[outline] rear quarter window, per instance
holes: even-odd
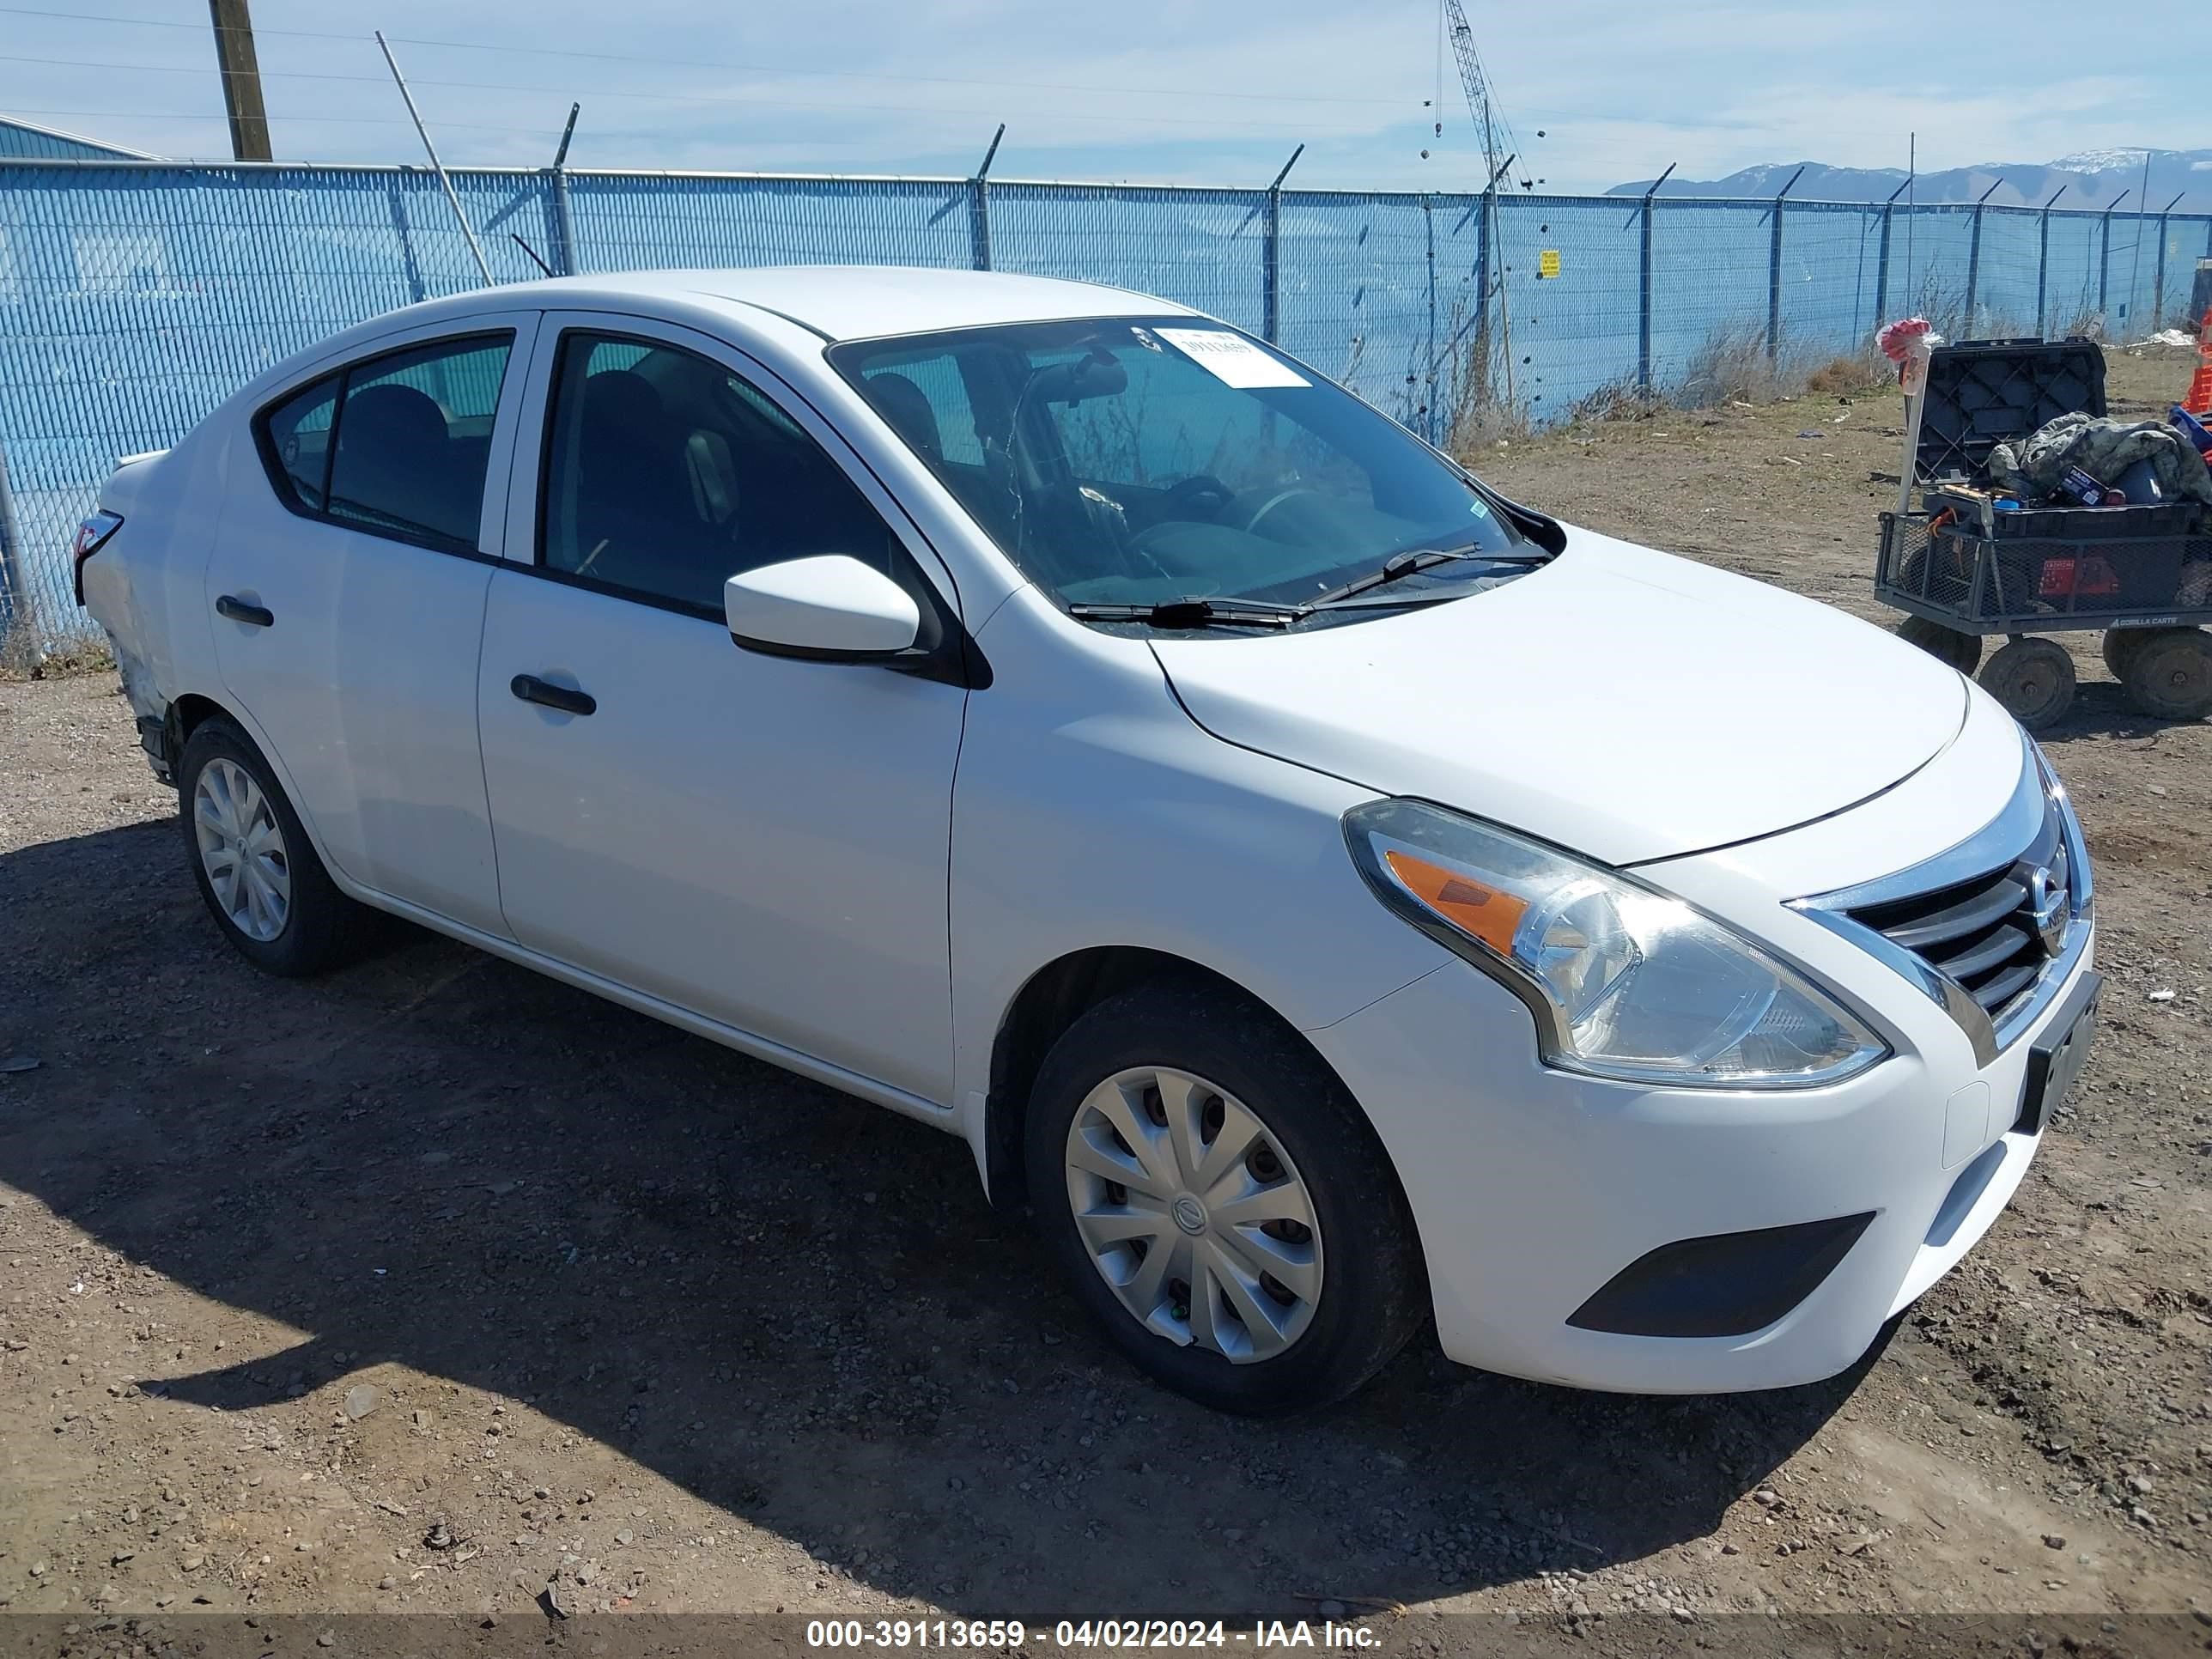
[[[310,386],[266,411],[258,420],[260,445],[273,488],[294,507],[319,513],[325,507],[331,437],[342,377],[333,374]]]

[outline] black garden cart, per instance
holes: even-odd
[[[2106,414],[2103,356],[2094,342],[2019,340],[1966,342],[1937,348],[1931,359],[1913,468],[1920,507],[1881,514],[1876,596],[1909,614],[1897,632],[1980,681],[2030,731],[2054,725],[2073,702],[2075,676],[2070,654],[2047,634],[2102,629],[2104,659],[2138,710],[2158,719],[2197,719],[2212,712],[2212,510],[2189,501],[2132,506],[2001,507],[1990,485],[1988,455],[1997,442],[2024,438],[2063,413]],[[2003,635],[2008,641],[1983,662],[1984,641]]]

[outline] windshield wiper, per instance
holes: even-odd
[[[1308,607],[1274,605],[1262,601],[1191,596],[1141,605],[1079,603],[1068,605],[1068,614],[1079,620],[1139,622],[1165,629],[1190,629],[1211,626],[1260,626],[1286,627],[1304,617]]]
[[[1306,611],[1330,608],[1352,597],[1447,562],[1470,561],[1486,563],[1518,564],[1543,562],[1550,556],[1547,554],[1528,555],[1483,551],[1473,544],[1456,549],[1411,549],[1392,555],[1373,571],[1306,602]]]

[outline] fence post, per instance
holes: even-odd
[[[2099,313],[2101,320],[2108,315],[2110,230],[2112,213],[2131,191],[2124,190],[2103,210],[2100,246],[2099,287]]]
[[[1885,325],[1888,320],[1889,268],[1891,257],[1893,207],[1897,196],[1905,191],[1907,184],[1900,184],[1882,205],[1879,244],[1877,281],[1875,310],[1878,326]]]
[[[1971,228],[1969,263],[1962,326],[1967,334],[1973,333],[1983,234],[1984,205],[1989,197],[2003,181],[2001,175],[1974,203]]]
[[[1284,181],[1303,153],[1304,144],[1298,144],[1268,187],[1266,194],[1263,256],[1263,337],[1271,344],[1279,343],[1281,260],[1281,193]]]
[[[2159,216],[2159,235],[2154,290],[2154,313],[2150,331],[2154,333],[2163,329],[2163,306],[2166,287],[2166,260],[2169,235],[2168,220],[2172,208],[2186,191],[2178,193],[2162,210]]]
[[[2045,335],[2049,229],[2049,215],[2052,206],[2069,185],[2063,184],[2043,205],[2039,216],[2039,241],[2036,319],[2036,331],[2039,339]]]
[[[25,568],[22,534],[9,487],[4,441],[0,441],[0,646],[5,646],[17,629],[27,630],[33,653],[41,647],[36,631],[37,612],[35,596],[31,592]]]
[[[579,273],[568,177],[565,168],[555,168],[551,173],[556,238],[555,261],[557,276],[572,276]]]
[[[1498,345],[1490,326],[1491,239],[1492,230],[1491,192],[1486,189],[1477,199],[1478,228],[1477,252],[1474,268],[1476,297],[1474,329],[1476,365],[1480,379],[1474,395],[1479,404],[1488,404],[1494,380],[1492,359]],[[2212,235],[2208,235],[2208,253],[2212,253]]]
[[[1438,442],[1437,384],[1437,302],[1436,255],[1432,198],[1425,192],[1421,198],[1425,242],[1427,283],[1427,334],[1425,349],[1426,362],[1425,381],[1421,389],[1424,400],[1427,440],[1432,446]]]
[[[983,271],[994,269],[988,207],[988,172],[1006,127],[1002,122],[998,127],[979,168],[969,182],[971,240],[972,268]]]
[[[1771,362],[1778,360],[1780,315],[1784,199],[1805,169],[1802,166],[1773,199],[1771,210],[1771,235],[1766,353]]]
[[[554,216],[555,260],[558,275],[575,276],[578,270],[573,216],[565,161],[580,106],[573,102],[550,173]]]
[[[1666,170],[1656,179],[1642,198],[1640,216],[1638,387],[1640,393],[1649,394],[1652,385],[1652,336],[1654,257],[1654,198],[1678,163],[1671,161]]]

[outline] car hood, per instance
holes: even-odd
[[[1539,569],[1492,591],[1352,624],[1250,637],[1158,639],[1153,647],[1179,698],[1199,725],[1223,740],[1340,777],[1382,793],[1425,798],[1620,866],[1674,857],[1775,833],[1838,811],[1894,786],[1938,755],[1962,727],[1969,698],[1965,680],[1929,654],[1839,611],[1748,579],[1571,528],[1565,552]]]

